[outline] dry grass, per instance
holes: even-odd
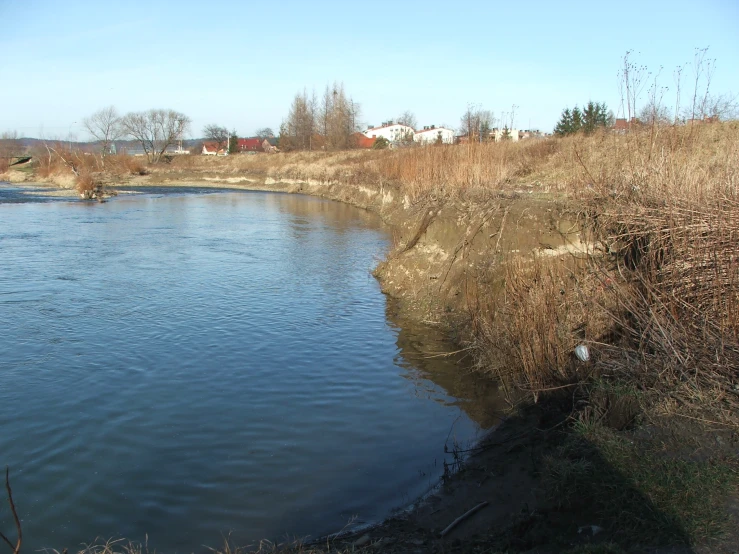
[[[503,265],[504,271],[501,282],[494,282],[494,276],[485,276],[479,281],[491,283],[475,291],[475,308],[472,312],[473,337],[481,369],[532,394],[536,398],[543,392],[567,387],[588,377],[591,371],[590,366],[577,361],[573,354],[575,347],[580,343],[589,343],[601,339],[611,329],[612,321],[601,307],[609,304],[610,284],[602,281],[589,271],[587,261],[573,258],[511,257]]]

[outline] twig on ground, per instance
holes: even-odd
[[[489,504],[487,501],[483,501],[457,518],[444,529],[440,534],[441,538],[445,536],[455,528],[459,523],[468,518],[478,511]]]

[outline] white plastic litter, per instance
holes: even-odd
[[[587,346],[580,344],[575,349],[575,354],[578,359],[583,362],[589,361],[590,357],[589,350]]]

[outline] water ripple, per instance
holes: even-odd
[[[462,440],[472,438],[478,426],[461,414],[452,396],[399,354],[399,328],[386,321],[386,301],[368,272],[389,241],[377,219],[362,211],[315,199],[283,195],[232,194],[129,196],[95,207],[62,202],[3,205],[2,262],[0,269],[0,372],[4,376],[0,396],[0,463],[12,466],[29,549],[74,546],[98,536],[126,536],[140,540],[148,533],[151,547],[166,551],[189,550],[220,542],[220,533],[232,530],[239,540],[336,531],[355,513],[362,520],[377,519],[430,484],[419,470],[433,472],[451,425]]]

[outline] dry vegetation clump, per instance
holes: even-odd
[[[610,253],[609,260],[618,272],[620,285],[613,289],[617,310],[611,312],[620,340],[621,351],[610,351],[609,364],[621,374],[629,376],[646,389],[655,392],[662,407],[673,409],[684,408],[724,422],[739,424],[739,246],[739,123],[730,123],[645,130],[625,136],[620,149],[608,160],[621,159],[621,170],[610,166],[612,191],[596,210],[595,229]]]
[[[105,156],[104,163],[105,170],[110,172],[119,177],[130,175],[147,175],[149,171],[148,165],[143,158],[131,156],[126,154],[118,154],[118,155]]]
[[[110,155],[104,157],[98,154],[66,149],[65,145],[51,143],[36,151],[34,155],[36,162],[35,172],[38,177],[45,179],[65,188],[75,188],[84,195],[100,188],[106,180],[119,179],[131,175],[148,175],[148,168],[140,159],[126,155]]]
[[[541,391],[582,382],[588,375],[604,375],[631,382],[635,387],[654,394],[655,406],[733,425],[739,424],[739,190],[739,124],[727,123],[692,127],[644,128],[626,135],[575,136],[561,140],[558,152],[543,163],[565,179],[563,185],[582,206],[584,225],[592,230],[599,249],[586,264],[556,258],[508,261],[500,291],[477,292],[488,301],[476,300],[482,307],[473,316],[477,342],[487,367],[536,395]],[[575,360],[572,349],[580,342],[590,346],[596,357],[585,365]]]
[[[599,341],[611,328],[611,320],[601,307],[608,304],[611,284],[610,280],[597,279],[585,259],[537,256],[532,259],[512,257],[503,263],[504,270],[502,281],[476,291],[475,306],[471,319],[475,344],[481,368],[531,394],[536,400],[540,393],[567,387],[582,381],[591,375],[592,368],[576,359],[572,352],[578,344]],[[490,281],[489,276],[481,281]]]

